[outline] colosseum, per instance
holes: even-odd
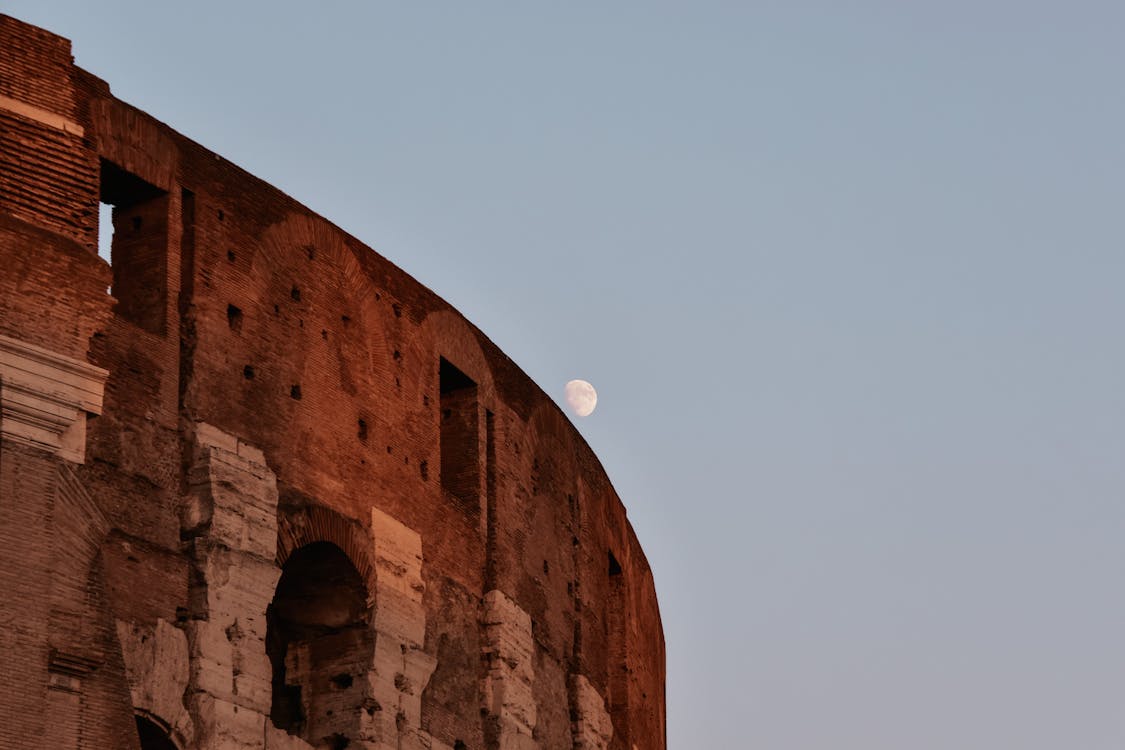
[[[373,750],[660,750],[665,747],[664,642],[650,567],[601,464],[561,411],[517,366],[450,305],[372,250],[297,202],[111,94],[108,84],[75,65],[68,39],[0,15],[0,657],[0,748],[102,749],[367,748]],[[112,205],[111,263],[98,256],[99,204]]]

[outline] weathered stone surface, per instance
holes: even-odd
[[[487,666],[487,671],[482,687],[483,708],[498,720],[500,729],[500,747],[522,750],[539,746],[527,741],[533,736],[537,718],[537,714],[532,685],[535,679],[533,658],[535,649],[530,616],[501,590],[492,590],[485,595],[481,618],[484,631],[484,648],[483,657]]]
[[[187,638],[184,631],[159,618],[153,627],[118,620],[116,624],[117,635],[121,648],[133,707],[161,720],[172,730],[172,736],[184,744],[194,738],[194,724],[183,700],[189,681],[189,652]]]
[[[584,675],[572,675],[570,680],[574,741],[574,750],[608,750],[613,734],[612,722],[603,698]]]

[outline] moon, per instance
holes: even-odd
[[[597,392],[589,382],[579,379],[575,379],[568,382],[565,387],[566,401],[576,416],[583,417],[589,416],[595,410],[597,402]]]

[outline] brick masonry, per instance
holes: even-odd
[[[661,750],[665,747],[664,644],[651,572],[620,502],[596,457],[555,405],[485,336],[440,298],[366,246],[271,187],[115,97],[105,82],[74,65],[68,40],[0,14],[0,591],[0,748],[366,748],[370,750]],[[99,201],[113,205],[113,265],[96,255]]]

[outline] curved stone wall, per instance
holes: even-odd
[[[211,748],[664,749],[664,645],[651,571],[603,468],[571,424],[518,367],[447,303],[369,248],[275,189],[111,95],[107,84],[74,65],[68,40],[0,15],[0,585],[5,591],[0,651],[12,657],[0,672],[0,746],[149,747]],[[114,205],[113,266],[96,256],[99,202]]]

